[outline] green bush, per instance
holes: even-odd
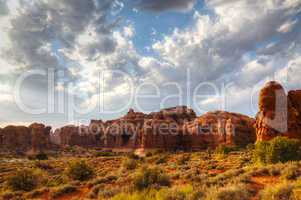
[[[299,151],[300,147],[300,144],[298,140],[285,138],[286,137],[277,137],[272,140],[268,142],[257,142],[255,146],[254,155],[254,160],[263,164],[274,163],[282,162],[282,163],[290,161],[295,161],[300,159]]]
[[[7,183],[9,188],[14,191],[30,191],[34,189],[37,186],[38,182],[38,177],[34,172],[33,170],[26,169],[24,170],[17,171],[16,174],[8,178]]]
[[[235,147],[228,147],[224,145],[220,145],[215,149],[215,153],[221,155],[226,155],[233,151],[235,151],[238,149]]]
[[[48,155],[45,153],[40,153],[35,156],[37,160],[48,160]]]
[[[144,167],[138,172],[134,178],[134,183],[135,189],[139,190],[143,190],[149,188],[149,187],[160,186],[169,186],[170,184],[170,179],[167,175],[157,168],[146,168]]]
[[[84,161],[78,161],[70,164],[67,170],[67,176],[74,180],[83,181],[87,180],[93,177],[94,173],[93,169],[88,166]]]

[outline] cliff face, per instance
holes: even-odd
[[[80,131],[80,127],[71,127],[69,126],[56,130],[55,135],[59,135],[59,140],[62,145],[68,145],[91,146],[109,148],[175,148],[177,144],[177,140],[178,136],[174,136],[170,130],[170,126],[176,126],[177,131],[180,131],[180,127],[187,121],[193,120],[196,116],[193,110],[189,109],[186,107],[175,107],[148,114],[145,114],[140,112],[136,112],[132,109],[124,116],[121,118],[104,122],[100,120],[92,120],[90,124],[84,131]]]
[[[184,133],[186,137],[190,137],[190,138],[185,146],[195,148],[204,147],[215,147],[221,144],[231,146],[245,146],[256,141],[256,136],[254,126],[255,120],[249,117],[239,114],[220,111],[210,112],[205,114],[192,122],[186,123],[184,126]]]
[[[83,126],[77,127],[79,126],[73,126],[69,125],[71,126],[66,126],[56,130],[54,134],[56,138],[56,143],[57,143],[63,146],[67,145],[74,146],[92,147],[96,146],[101,145],[98,141],[97,139],[97,135],[93,134],[89,132],[89,127]]]
[[[119,148],[151,148],[174,149],[200,149],[210,147],[214,147],[220,144],[231,145],[236,145],[243,146],[250,143],[255,142],[256,138],[255,131],[253,125],[255,121],[249,117],[233,113],[221,112],[216,112],[208,113],[198,119],[194,111],[186,107],[175,107],[148,114],[137,112],[131,109],[125,116],[119,119],[104,122],[100,120],[92,120],[89,126],[82,129],[80,127],[68,126],[57,130],[56,133],[60,139],[61,145],[77,145],[86,147]]]
[[[273,82],[268,82],[260,92],[259,101],[259,111],[256,117],[256,122],[255,127],[256,129],[257,141],[267,141],[275,137],[280,136],[285,136],[285,137],[301,139],[301,111],[300,107],[301,97],[301,91],[290,91],[287,95],[283,87],[279,83],[272,81]]]
[[[45,125],[41,124],[33,124],[28,127],[22,126],[8,126],[4,128],[0,131],[0,149],[10,151],[20,152],[35,151],[33,152],[42,151],[48,149],[51,147],[50,138],[50,133],[51,127],[46,127]]]

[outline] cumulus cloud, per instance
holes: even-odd
[[[17,16],[10,21],[11,27],[8,32],[11,44],[6,50],[6,55],[12,60],[23,64],[31,68],[47,68],[51,67],[55,68],[60,67],[60,58],[56,54],[56,49],[70,49],[75,48],[76,40],[78,35],[86,31],[88,36],[98,38],[84,48],[87,53],[91,56],[96,52],[109,52],[114,50],[114,43],[110,37],[111,30],[113,25],[108,23],[106,19],[109,9],[112,5],[114,1],[95,1],[91,0],[85,1],[78,0],[74,1],[67,0],[59,1],[47,0],[49,1],[33,1],[33,3],[27,3],[23,5]]]
[[[196,4],[197,0],[142,0],[138,5],[139,7],[143,9],[148,10],[159,12],[168,10],[183,11],[183,12],[191,10],[194,6]]]
[[[191,23],[185,28],[176,28],[162,38],[157,39],[151,46],[153,51],[146,56],[140,51],[133,41],[137,35],[135,28],[135,22],[124,21],[115,14],[125,5],[121,1],[101,0],[59,0],[28,1],[22,6],[18,5],[17,0],[11,0],[7,7],[7,14],[0,17],[0,36],[2,40],[0,44],[0,66],[4,66],[0,72],[0,91],[5,94],[0,101],[8,103],[8,97],[7,84],[12,82],[13,77],[30,69],[49,69],[62,70],[66,73],[64,78],[57,77],[56,90],[73,94],[80,109],[99,103],[104,104],[107,109],[117,109],[125,105],[130,101],[132,85],[136,88],[141,84],[151,84],[143,89],[143,94],[153,94],[157,89],[152,84],[158,86],[160,93],[156,99],[149,98],[143,100],[144,109],[158,110],[162,104],[164,107],[182,104],[188,104],[198,110],[192,101],[193,92],[188,89],[195,89],[201,82],[206,81],[218,87],[220,96],[213,96],[196,102],[201,110],[224,109],[232,111],[240,111],[249,114],[254,114],[250,100],[254,85],[260,87],[266,80],[286,80],[289,88],[297,87],[299,79],[301,46],[301,33],[299,29],[301,22],[298,17],[301,11],[301,2],[288,0],[284,1],[212,0],[204,2],[208,12],[196,11]],[[152,0],[142,0],[139,5],[142,9],[160,12],[168,10],[185,11],[192,10],[197,0],[166,1]],[[47,89],[45,77],[30,79],[25,90],[27,102],[35,102],[36,97],[40,97],[38,105],[44,105],[48,101],[43,98]],[[227,103],[223,107],[222,87],[224,83],[230,85],[225,96]],[[210,92],[210,88],[201,88],[200,92],[206,93]],[[0,9],[7,2],[0,0]],[[185,101],[179,101],[175,98],[175,94]],[[99,92],[103,94],[103,98],[99,96]],[[70,88],[65,87],[70,83]],[[17,113],[17,109],[11,109]],[[19,115],[18,121],[22,120]]]

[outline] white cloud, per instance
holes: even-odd
[[[293,29],[295,25],[298,21],[297,19],[292,21],[291,20],[286,22],[283,24],[278,28],[278,32],[285,33],[289,32]]]

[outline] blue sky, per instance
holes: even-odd
[[[301,0],[272,1],[266,0],[136,0],[72,0],[41,0],[0,0],[0,36],[2,40],[0,44],[0,114],[0,126],[11,124],[29,124],[36,121],[57,127],[74,123],[88,123],[90,119],[110,119],[123,116],[131,107],[138,111],[149,112],[183,104],[191,107],[200,115],[208,111],[223,110],[255,116],[257,112],[258,91],[268,80],[278,80],[288,90],[301,88],[299,77],[301,70],[301,28]]]
[[[147,50],[147,47],[149,47],[157,40],[161,40],[164,36],[172,33],[175,28],[182,29],[192,25],[193,20],[194,11],[198,11],[204,13],[208,13],[209,11],[203,1],[197,1],[192,11],[186,12],[179,12],[174,10],[170,10],[163,12],[158,12],[149,10],[147,11],[138,9],[135,3],[128,3],[124,9],[119,14],[124,17],[126,22],[131,21],[135,27],[136,37],[132,40],[140,53],[147,54],[153,55],[151,50]]]

